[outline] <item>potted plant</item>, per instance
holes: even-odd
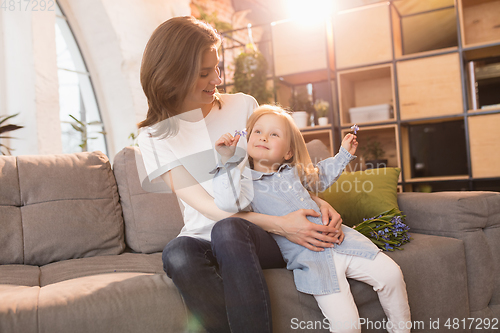
[[[267,88],[267,70],[268,66],[267,61],[263,55],[258,51],[249,47],[247,51],[242,53],[235,59],[234,84],[233,92],[242,92],[251,95],[261,104],[269,103],[269,100],[272,96],[272,90]]]
[[[12,124],[2,125],[4,123],[8,120],[18,115],[19,113],[16,114],[8,116],[0,116],[0,139],[11,139],[13,138],[9,136],[5,136],[2,134],[9,132],[19,129],[23,128],[23,126],[15,125]],[[11,155],[11,151],[14,150],[0,142],[0,154],[3,155]],[[1,149],[5,149],[5,152]]]
[[[299,128],[303,128],[307,126],[308,119],[310,118],[309,113],[313,112],[314,110],[312,103],[309,98],[309,95],[305,89],[296,89],[293,93],[290,99],[290,105],[292,112],[293,110],[292,116],[296,124]]]
[[[366,169],[370,169],[382,167],[382,168],[387,166],[388,160],[382,158],[385,156],[385,152],[383,148],[381,143],[374,137],[369,137],[365,146],[360,149],[361,152],[365,160]]]
[[[100,125],[102,125],[102,123],[98,121],[89,122],[89,123],[78,120],[77,118],[70,114],[69,117],[71,117],[74,121],[75,122],[66,121],[62,121],[65,123],[69,123],[77,132],[81,133],[82,138],[81,139],[81,143],[79,146],[82,150],[82,151],[86,152],[88,147],[88,140],[93,140],[98,138],[96,137],[88,137],[89,133],[89,126]],[[108,134],[104,131],[95,132],[99,134],[105,135]]]
[[[318,99],[314,104],[314,108],[316,112],[316,116],[318,117],[318,123],[320,126],[324,126],[328,125],[328,118],[329,104],[328,102],[321,99]]]

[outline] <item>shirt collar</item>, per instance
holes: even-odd
[[[252,181],[253,180],[259,180],[263,178],[265,176],[272,176],[277,173],[281,172],[284,170],[290,169],[293,167],[289,164],[287,163],[283,163],[276,172],[266,173],[257,171],[252,169],[251,172]],[[245,177],[244,173],[243,176],[244,177]]]

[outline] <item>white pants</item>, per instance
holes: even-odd
[[[360,281],[372,286],[377,293],[381,304],[388,319],[385,326],[388,332],[393,333],[410,332],[410,311],[407,298],[406,287],[400,267],[389,257],[383,253],[378,253],[374,260],[360,257],[334,253],[334,260],[339,284],[340,292],[326,295],[314,295],[323,313],[330,323],[330,332],[355,333],[361,332],[361,325],[359,325],[359,314],[348,284],[347,278]]]

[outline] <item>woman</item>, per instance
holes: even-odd
[[[246,94],[220,95],[215,87],[220,83],[217,49],[221,42],[219,35],[212,27],[191,17],[176,17],[161,24],[153,33],[145,49],[141,69],[141,84],[148,100],[147,118],[140,123],[139,145],[150,180],[161,179],[175,192],[183,207],[184,227],[178,237],[170,242],[163,251],[164,269],[179,290],[188,307],[208,332],[271,332],[272,326],[269,294],[261,268],[286,267],[277,244],[268,232],[272,232],[315,251],[320,251],[342,241],[343,235],[340,230],[341,217],[325,202],[315,197],[323,216],[324,225],[317,225],[308,221],[306,215],[320,216],[313,210],[301,210],[279,218],[245,211],[231,216],[216,207],[212,193],[212,176],[209,172],[217,163],[213,143],[224,133],[243,129],[249,116],[257,106],[256,100]],[[242,140],[240,148],[244,155],[247,143]]]

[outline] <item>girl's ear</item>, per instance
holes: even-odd
[[[286,155],[284,156],[284,160],[286,161],[290,160],[293,156],[293,153],[291,149],[290,149]]]

